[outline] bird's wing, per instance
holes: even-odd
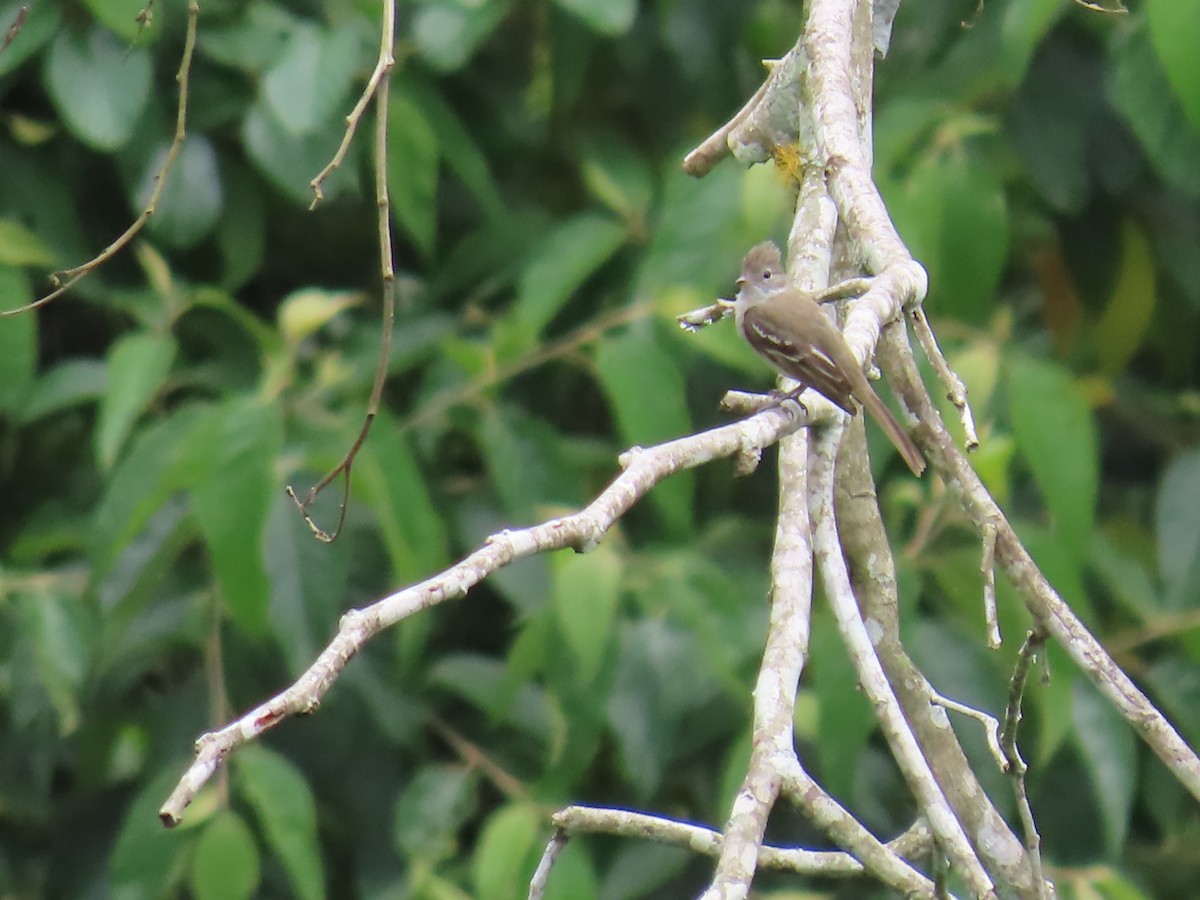
[[[769,302],[747,310],[744,317],[744,328],[746,337],[753,347],[780,372],[800,382],[803,388],[811,387],[850,414],[855,414],[856,409],[852,401],[852,384],[844,371],[826,355],[810,343],[785,339],[779,335],[796,333],[794,329]]]

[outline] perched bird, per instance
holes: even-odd
[[[921,475],[927,465],[923,455],[874,390],[838,329],[814,299],[790,285],[776,244],[768,241],[753,247],[744,258],[734,307],[735,319],[739,332],[752,348],[779,372],[800,382],[796,395],[811,387],[851,415],[856,412],[852,397],[860,403],[883,429],[915,475]]]

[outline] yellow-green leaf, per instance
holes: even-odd
[[[1124,229],[1122,260],[1113,292],[1096,328],[1095,341],[1100,368],[1109,376],[1121,373],[1144,339],[1152,319],[1156,303],[1154,260],[1149,243],[1143,232],[1130,222]]]

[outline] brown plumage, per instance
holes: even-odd
[[[750,346],[779,372],[800,382],[797,394],[810,387],[852,415],[857,412],[851,398],[861,403],[886,433],[914,474],[920,476],[927,465],[923,455],[871,386],[842,335],[817,302],[789,284],[778,249],[772,242],[764,242],[752,248],[745,256],[734,309],[738,329]]]

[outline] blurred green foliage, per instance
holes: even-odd
[[[714,405],[726,387],[765,387],[771,378],[724,326],[684,336],[672,316],[726,291],[748,244],[787,233],[789,190],[772,172],[725,165],[698,183],[680,174],[681,155],[737,109],[799,29],[793,0],[414,0],[401,6],[388,138],[401,297],[384,412],[357,464],[345,535],[332,547],[314,542],[281,489],[308,485],[339,459],[360,427],[380,336],[369,120],[314,213],[308,182],[327,162],[376,55],[379,5],[361,0],[202,2],[188,140],[159,208],[138,244],[39,313],[0,322],[0,895],[31,897],[522,897],[555,808],[574,801],[630,806],[720,825],[747,753],[749,693],[762,639],[774,500],[770,467],[744,481],[723,463],[663,483],[587,557],[562,553],[515,564],[463,599],[403,623],[354,660],[315,716],[287,723],[238,755],[171,833],[155,817],[199,734],[278,690],[311,663],[343,611],[434,573],[496,530],[582,506],[614,475],[616,454],[722,421]],[[1055,585],[1191,740],[1200,743],[1200,56],[1200,10],[1194,2],[1148,0],[1127,16],[1101,16],[1063,0],[989,2],[964,29],[974,3],[909,0],[878,73],[876,174],[903,234],[932,276],[928,307],[953,362],[969,383],[984,444],[973,460]],[[38,1],[0,61],[0,303],[11,309],[47,290],[47,272],[83,261],[118,235],[146,201],[172,132],[185,5],[158,2],[148,31],[136,27],[139,0]],[[1055,650],[1052,681],[1030,692],[1023,743],[1046,853],[1063,897],[1189,896],[1200,873],[1197,806]],[[884,508],[898,549],[907,644],[941,692],[997,712],[1026,615],[1002,583],[1003,651],[984,652],[977,542],[936,479],[911,480],[872,434]],[[907,825],[910,806],[822,610],[798,712],[801,753],[833,791],[886,836]],[[550,881],[552,897],[689,897],[703,884],[709,861],[635,841],[577,840]],[[1012,804],[972,722],[960,734],[1001,809]],[[770,839],[819,846],[811,826],[780,812]],[[2,0],[0,30],[15,19],[22,0]],[[337,498],[322,497],[317,519],[332,522]],[[763,876],[764,897],[797,880]]]

